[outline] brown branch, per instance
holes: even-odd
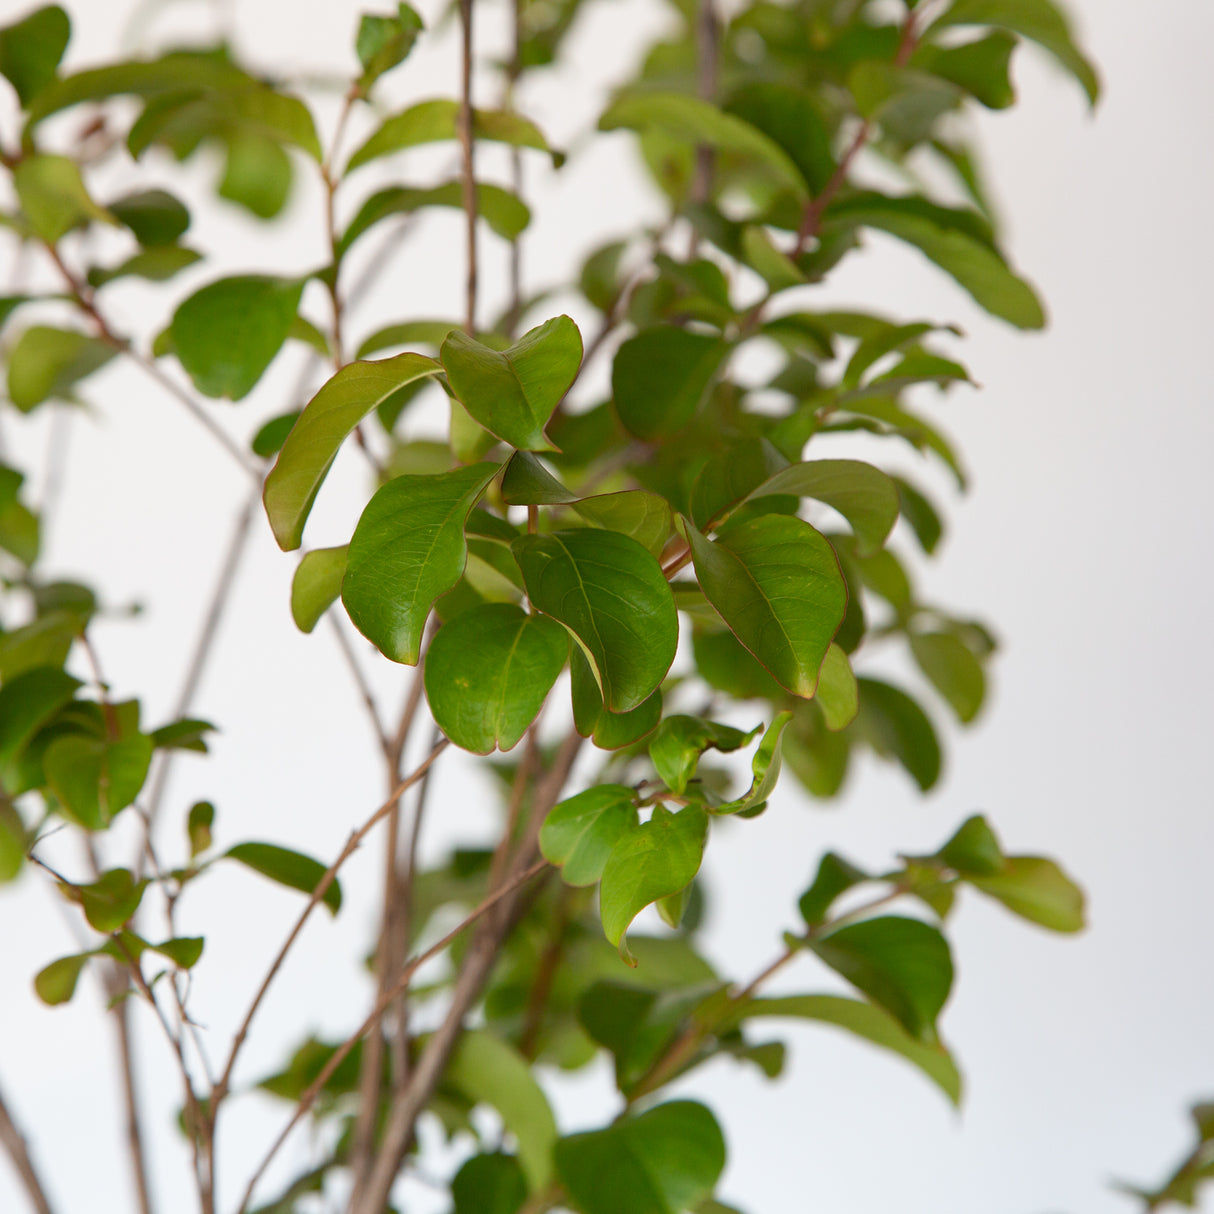
[[[472,46],[473,24],[472,18],[473,0],[458,0],[462,31],[462,54],[461,69],[462,85],[461,104],[458,119],[458,134],[462,156],[462,194],[466,223],[467,275],[466,279],[465,330],[470,336],[475,334],[475,320],[478,284],[477,231],[478,200],[474,161],[474,117],[472,105],[472,79],[473,63]]]
[[[861,123],[838,165],[819,194],[808,203],[804,211],[791,256],[794,260],[803,253],[808,242],[817,236],[826,210],[845,183],[854,161],[871,137],[874,124],[866,117]],[[899,43],[894,59],[895,67],[904,67],[918,45],[917,9],[909,9],[901,27]]]
[[[358,1214],[378,1214],[385,1206],[399,1168],[411,1142],[416,1119],[430,1099],[463,1028],[464,1016],[479,996],[492,971],[501,943],[510,930],[513,898],[505,899],[495,913],[483,920],[466,953],[443,1022],[430,1037],[404,1091],[394,1100],[362,1206],[350,1208]],[[501,889],[516,890],[527,875],[541,871],[543,863],[528,865],[541,825],[565,783],[584,739],[571,729],[552,766],[535,787],[532,813],[513,865]],[[503,835],[503,842],[508,842],[510,833]],[[489,896],[496,901],[496,891]]]
[[[227,1062],[212,1095],[211,1118],[213,1122],[219,1106],[229,1089],[233,1069],[254,1017],[286,957],[310,916],[334,881],[339,870],[377,823],[390,813],[402,794],[420,779],[449,743],[444,739],[410,775],[399,783],[390,796],[350,837],[337,858],[321,878],[265,976],[235,1036]]]
[[[252,1198],[255,1187],[268,1166],[300,1120],[305,1116],[334,1073],[362,1037],[376,1026],[395,998],[406,989],[416,971],[423,965],[439,955],[465,930],[547,867],[547,861],[540,861],[483,900],[464,920],[433,945],[405,965],[395,984],[376,1004],[372,1011],[355,1032],[333,1054],[312,1083],[301,1096],[295,1111],[257,1168],[249,1182],[237,1212],[243,1214]]]
[[[36,1214],[52,1214],[52,1209],[47,1192],[32,1161],[25,1139],[15,1123],[0,1092],[0,1144],[8,1155],[18,1176],[24,1187]]]

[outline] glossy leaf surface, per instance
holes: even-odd
[[[469,513],[499,469],[497,465],[481,464],[438,475],[396,477],[378,490],[364,510],[350,542],[341,598],[355,626],[391,660],[414,666],[418,660],[423,629],[435,600],[454,586],[463,572],[467,555],[464,527]]]
[[[657,689],[673,661],[678,637],[676,610],[668,585],[655,558],[636,541],[615,532],[585,529],[519,537],[512,545],[534,607],[565,624],[589,657],[607,709],[621,713],[637,707]]]
[[[291,591],[291,613],[296,626],[305,633],[310,633],[332,604],[339,598],[347,566],[348,546],[312,550],[303,556],[293,576]]]
[[[634,789],[621,785],[605,784],[593,787],[561,802],[550,811],[540,832],[539,843],[545,859],[562,868],[562,877],[567,884],[575,886],[591,885],[599,880],[614,845],[638,823]]]
[[[357,425],[373,410],[407,384],[440,373],[441,367],[432,359],[420,354],[406,353],[384,360],[352,363],[335,374],[309,402],[289,432],[276,461],[267,478],[263,497],[268,517],[278,543],[285,551],[299,547],[304,525],[320,487],[340,447]]]
[[[697,576],[704,593],[737,638],[782,685],[797,696],[813,696],[822,662],[844,616],[848,596],[835,554],[824,537],[803,520],[788,516],[766,515],[727,529],[714,543],[689,525],[688,532]]]
[[[436,724],[457,746],[476,754],[488,754],[496,748],[512,750],[535,719],[568,656],[569,638],[564,629],[548,616],[529,615],[513,604],[489,603],[462,613],[439,630],[431,643],[425,663],[425,690]]]
[[[495,350],[456,330],[443,343],[440,356],[453,392],[480,424],[515,448],[541,451],[554,449],[544,433],[544,427],[578,374],[582,355],[582,342],[577,327],[568,316],[559,316],[533,329],[504,351]]]

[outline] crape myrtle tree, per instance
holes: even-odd
[[[138,700],[111,690],[92,630],[99,594],[39,562],[39,509],[20,467],[0,465],[0,880],[52,882],[88,944],[27,976],[50,1007],[71,1001],[87,968],[103,983],[126,1081],[118,1094],[138,1212],[155,1212],[131,1053],[141,1005],[161,1039],[143,1052],[180,1073],[181,1120],[203,1214],[343,1208],[361,1214],[388,1210],[398,1178],[440,1167],[417,1144],[426,1118],[462,1147],[461,1164],[441,1179],[456,1214],[574,1210],[589,1214],[726,1214],[714,1193],[727,1149],[713,1111],[668,1086],[721,1054],[777,1075],[784,1054],[770,1021],[814,1021],[900,1056],[956,1102],[962,1081],[937,1025],[955,976],[945,927],[961,885],[1050,930],[1082,927],[1082,893],[1052,859],[1005,853],[990,822],[970,816],[936,849],[866,872],[834,852],[811,858],[783,939],[756,942],[755,972],[720,976],[698,952],[703,856],[768,809],[782,779],[828,799],[866,754],[896,762],[926,791],[941,772],[939,733],[924,698],[966,724],[980,711],[994,639],[984,626],[918,594],[912,567],[939,544],[944,524],[922,487],[877,465],[934,460],[963,485],[962,463],[923,405],[971,376],[954,355],[958,330],[912,317],[822,308],[816,287],[875,230],[912,245],[993,315],[1022,330],[1043,327],[1043,305],[1003,252],[963,119],[970,108],[1012,106],[1011,62],[1025,42],[1055,58],[1095,102],[1097,77],[1051,0],[675,1],[668,36],[654,44],[584,138],[632,140],[666,206],[663,222],[607,244],[591,229],[575,284],[529,281],[527,180],[565,160],[517,103],[521,85],[559,59],[580,0],[514,0],[509,55],[490,61],[477,44],[478,4],[424,15],[404,4],[361,16],[336,119],[322,135],[307,97],[242,64],[231,45],[202,45],[64,74],[70,18],[53,5],[0,31],[11,121],[0,153],[11,194],[1,217],[23,278],[1,301],[7,420],[73,408],[107,362],[129,359],[239,465],[262,509],[242,513],[172,720],[145,721]],[[282,624],[340,643],[382,757],[388,796],[344,820],[341,849],[315,859],[283,839],[213,846],[214,806],[176,803],[166,776],[176,751],[204,751],[214,726],[190,713],[249,524],[267,526],[296,569]],[[364,1018],[338,1040],[282,1041],[278,1072],[249,1076],[240,1059],[267,992],[315,913],[340,911],[342,864],[361,846],[383,852],[382,909]],[[280,216],[297,175],[318,177],[327,258],[292,275],[210,275],[186,205],[157,178],[112,197],[102,181],[117,160],[138,180],[153,147],[182,162],[219,153],[218,196],[264,222]],[[296,890],[299,912],[229,1040],[209,1039],[188,975],[212,962],[189,892],[220,864]],[[419,211],[462,209],[463,316],[435,320],[424,300],[401,300],[399,314],[366,315],[366,281],[407,251]],[[434,868],[418,865],[429,775],[457,749],[479,758],[502,791],[497,838],[465,841]],[[307,518],[343,445],[366,457],[366,505],[345,544],[305,549]],[[563,1135],[544,1092],[544,1075],[606,1056],[616,1081],[598,1129]],[[281,1118],[249,1176],[224,1171],[225,1111],[251,1088],[281,1101]],[[428,50],[449,20],[463,50],[449,93],[394,110],[382,97]],[[111,282],[188,280],[171,312],[124,332],[107,301]],[[311,347],[307,383],[253,415],[232,413],[289,343]],[[53,1208],[44,1177],[65,1160],[33,1158],[4,1091],[0,1139],[35,1211]],[[805,953],[844,979],[852,994],[770,994],[767,981]],[[1214,1118],[1202,1108],[1200,1147],[1144,1206],[1189,1202],[1211,1163]],[[402,711],[389,716],[369,690],[352,628],[399,670]],[[313,1168],[270,1185],[264,1173],[306,1121],[322,1150]],[[487,316],[481,289],[485,245],[506,247],[508,306]],[[412,148],[447,145],[450,174],[419,174]],[[596,363],[610,369],[606,400],[581,377]],[[108,831],[133,820],[138,846],[123,853]],[[508,172],[492,181],[484,154],[491,144]],[[563,290],[583,324],[548,305]],[[876,463],[847,458],[859,433]]]

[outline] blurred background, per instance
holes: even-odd
[[[839,801],[813,805],[787,780],[773,808],[709,853],[709,953],[724,973],[748,976],[772,957],[823,849],[880,867],[897,851],[933,850],[968,813],[986,812],[1010,851],[1056,855],[1088,890],[1091,927],[1079,938],[1053,937],[968,897],[951,925],[959,979],[942,1027],[967,1076],[960,1115],[912,1069],[826,1028],[789,1029],[790,1066],[774,1085],[731,1063],[715,1063],[691,1084],[722,1118],[731,1154],[719,1195],[753,1214],[1114,1214],[1136,1208],[1110,1182],[1157,1183],[1192,1146],[1187,1105],[1214,1092],[1210,755],[1214,677],[1214,395],[1209,387],[1214,171],[1214,6],[1189,0],[1137,4],[1074,0],[1068,5],[1107,90],[1094,117],[1076,86],[1030,46],[1015,59],[1019,107],[975,118],[1013,262],[1041,288],[1052,317],[1045,335],[1025,336],[986,317],[916,254],[874,234],[813,302],[960,322],[968,336],[953,347],[984,386],[927,405],[956,440],[973,482],[964,499],[931,469],[914,469],[952,508],[946,542],[920,576],[927,596],[991,621],[1002,641],[992,697],[975,729],[949,737],[947,775],[925,800],[899,770],[861,762]],[[94,583],[111,606],[144,605],[140,619],[103,619],[94,637],[115,695],[140,695],[153,725],[167,719],[246,485],[203,429],[137,371],[115,363],[85,384],[88,413],[5,420],[3,439],[14,463],[32,468],[36,501],[51,448],[67,452],[53,500],[44,572]],[[332,638],[298,634],[286,609],[294,559],[278,552],[258,512],[233,600],[193,710],[221,727],[210,757],[178,760],[169,787],[163,847],[183,847],[185,807],[203,796],[217,805],[217,843],[274,839],[329,857],[382,796],[379,764]],[[95,978],[67,1008],[44,1009],[29,980],[50,959],[75,948],[68,917],[47,883],[30,872],[0,893],[0,1078],[63,1213],[122,1214],[131,1209],[109,1027]],[[663,213],[623,133],[579,149],[609,90],[671,18],[661,0],[599,0],[584,7],[565,62],[529,83],[519,107],[572,156],[560,173],[528,161],[525,274],[534,288],[570,280],[587,248]],[[324,87],[352,72],[356,0],[64,1],[73,16],[70,68],[229,29],[252,66]],[[225,269],[295,273],[325,258],[320,186],[302,173],[284,222],[265,228],[226,203],[202,203],[220,168],[203,156],[182,168],[152,151],[141,166],[109,169],[100,196],[149,179],[195,199],[192,243],[219,258],[167,285],[117,284],[109,296],[120,329],[151,336],[183,295]],[[346,910],[314,920],[262,1013],[238,1077],[251,1085],[311,1030],[341,1038],[361,1019],[370,988],[360,962],[372,939],[380,868],[371,848],[345,870]],[[226,1041],[299,902],[243,872],[217,870],[182,902],[183,928],[208,935],[190,1002],[216,1043]],[[396,318],[460,315],[459,216],[425,218],[355,319],[357,337]],[[184,1147],[173,1122],[180,1091],[162,1041],[142,1008],[136,1014],[156,1190],[164,1210],[192,1209]],[[496,822],[491,788],[465,764],[440,765],[422,853],[485,838]],[[221,1145],[221,1204],[229,1209],[285,1113],[257,1094],[235,1107]],[[292,349],[241,406],[207,405],[240,443],[292,402],[305,355]],[[345,542],[366,493],[364,466],[343,455],[309,525],[310,545]],[[456,51],[448,30],[384,83],[390,106],[455,91]],[[551,1087],[564,1130],[602,1123],[606,1071]],[[486,318],[504,301],[504,252],[486,238]],[[483,0],[480,49],[504,46],[506,5]],[[409,1184],[399,1195],[408,1214],[445,1210],[443,1196]],[[404,693],[400,669],[365,661],[385,704]],[[787,990],[828,989],[808,959],[785,975]],[[26,1209],[6,1162],[0,1163],[0,1211]],[[324,134],[331,130],[340,94],[335,83],[317,104]],[[589,319],[577,295],[558,294],[542,308]],[[284,1153],[287,1165],[309,1158],[306,1132]],[[344,202],[351,207],[376,184],[371,172]],[[313,283],[303,311],[327,319]],[[32,6],[0,0],[5,24]]]

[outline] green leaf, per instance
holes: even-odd
[[[622,785],[604,784],[589,789],[557,804],[549,813],[540,831],[539,843],[542,854],[551,863],[561,867],[563,881],[572,886],[592,885],[601,879],[605,865],[615,844],[638,823],[634,789]]]
[[[852,999],[829,995],[803,995],[755,999],[742,1006],[737,1015],[739,1021],[762,1017],[785,1017],[810,1020],[835,1025],[878,1046],[900,1055],[916,1066],[942,1089],[954,1105],[960,1104],[961,1077],[951,1057],[942,1044],[923,1042],[908,1034],[897,1019],[879,1007]]]
[[[660,723],[663,702],[660,688],[633,709],[617,713],[606,708],[593,670],[581,647],[576,645],[570,650],[571,694],[575,728],[584,737],[590,737],[599,749],[616,750],[632,745],[654,731]]]
[[[622,713],[639,706],[659,687],[675,656],[678,636],[677,616],[671,591],[655,558],[639,542],[616,532],[585,529],[519,537],[512,546],[533,605],[565,625],[588,656],[607,710]]]
[[[1006,33],[997,33],[955,46],[944,47],[922,44],[911,60],[911,65],[953,83],[966,90],[989,109],[1003,109],[1015,104],[1015,92],[1009,74],[1011,56],[1019,41]]]
[[[700,867],[708,828],[708,817],[700,806],[692,804],[673,814],[663,806],[656,804],[649,821],[628,832],[615,844],[604,866],[600,889],[600,913],[606,938],[619,948],[626,961],[632,958],[623,939],[627,928],[640,911],[657,900],[679,892],[694,878]]]
[[[925,209],[920,199],[887,197],[875,194],[865,194],[833,204],[822,227],[826,233],[858,225],[880,229],[914,246],[958,282],[987,311],[1021,329],[1040,329],[1046,324],[1045,312],[1031,285],[1016,275],[988,242],[978,238],[972,230],[966,230],[966,212],[950,212],[945,208]],[[971,220],[981,219],[975,211]]]
[[[117,931],[126,925],[137,911],[148,882],[147,880],[137,880],[129,870],[119,868],[106,871],[92,884],[76,887],[66,887],[72,900],[79,901],[88,922],[97,931],[109,934]]]
[[[154,282],[167,281],[183,270],[201,260],[201,255],[191,249],[175,245],[160,245],[143,250],[110,268],[94,267],[88,271],[87,278],[90,285],[96,289],[125,277],[137,277]]]
[[[187,835],[189,842],[191,860],[211,848],[213,841],[212,827],[214,823],[215,811],[214,805],[206,800],[194,803],[189,812],[187,822]]]
[[[781,769],[781,744],[783,734],[793,715],[789,710],[778,714],[767,729],[761,742],[752,759],[752,785],[743,797],[717,807],[714,812],[722,814],[740,814],[748,817],[760,811],[775,789]]]
[[[704,593],[737,638],[783,686],[797,696],[813,697],[825,654],[845,616],[847,592],[835,553],[824,537],[804,521],[792,516],[766,515],[729,528],[712,543],[691,525],[686,526],[696,573]]]
[[[646,441],[667,437],[681,431],[690,423],[714,376],[729,350],[729,345],[721,339],[672,326],[663,326],[645,330],[623,342],[616,354],[612,371],[612,388],[615,407],[622,423],[631,433]]]
[[[176,937],[157,944],[149,945],[151,950],[169,959],[180,969],[189,970],[199,961],[204,948],[204,937]]]
[[[894,478],[898,490],[901,516],[911,527],[923,551],[929,555],[933,553],[943,534],[943,524],[931,501],[903,478]]]
[[[140,244],[146,247],[175,244],[190,226],[190,216],[188,210],[177,198],[161,189],[147,189],[126,194],[107,205],[108,212],[130,230]]]
[[[913,1038],[928,1043],[936,1043],[936,1020],[948,997],[953,979],[953,968],[948,943],[937,929],[916,919],[893,916],[884,916],[845,926],[809,942],[809,947],[828,965],[893,1015]]]
[[[562,627],[547,616],[529,615],[514,604],[488,603],[464,612],[438,630],[430,646],[425,665],[425,690],[436,725],[458,746],[475,754],[487,754],[498,748],[507,752],[519,742],[536,717],[568,656],[568,636]]]
[[[967,878],[976,888],[1001,902],[1014,913],[1051,930],[1062,932],[1077,932],[1085,926],[1084,896],[1082,891],[1051,859],[1034,856],[1014,856],[1007,858],[1006,866],[1000,873],[989,876],[971,876]]]
[[[985,696],[985,675],[981,664],[969,648],[956,636],[950,633],[938,632],[934,633],[911,633],[909,639],[912,653],[920,668],[962,722],[970,722],[977,716]]]
[[[743,259],[764,281],[770,291],[774,293],[805,284],[808,280],[807,276],[788,255],[779,248],[765,228],[755,225],[746,225],[742,231],[742,245]]]
[[[834,731],[842,730],[857,716],[859,705],[858,685],[846,654],[839,645],[832,643],[829,647],[820,670],[818,686],[814,697],[822,709],[823,718],[828,729]]]
[[[310,895],[314,892],[327,872],[327,867],[311,857],[277,845],[261,842],[246,842],[232,847],[224,854],[274,882]],[[321,899],[334,916],[339,910],[343,899],[339,882],[335,878],[327,887]]]
[[[454,1214],[518,1214],[527,1198],[527,1183],[517,1158],[504,1153],[474,1155],[464,1163],[451,1181],[451,1194],[454,1205]]]
[[[488,1104],[498,1111],[505,1127],[516,1139],[520,1163],[532,1193],[541,1189],[551,1180],[553,1148],[557,1140],[556,1123],[547,1099],[535,1079],[528,1061],[512,1047],[488,1032],[472,1030],[461,1035],[443,1077],[475,1102]]]
[[[957,0],[933,25],[930,30],[960,25],[983,25],[1003,28],[1036,42],[1056,58],[1081,84],[1091,104],[1095,104],[1100,94],[1100,83],[1094,67],[1077,47],[1062,11],[1050,0]]]
[[[512,505],[540,505],[565,504],[576,500],[576,495],[562,484],[544,465],[540,459],[528,451],[516,451],[507,464],[500,487],[503,502]]]
[[[968,818],[936,855],[937,859],[966,877],[982,877],[997,876],[1005,871],[1007,863],[997,838],[983,816],[974,815]]]
[[[188,718],[183,718],[154,730],[150,735],[155,749],[189,750],[203,753],[207,753],[206,734],[215,731],[215,726],[203,720]]]
[[[228,137],[224,170],[217,192],[220,197],[243,207],[259,219],[271,219],[281,212],[289,197],[293,176],[290,158],[279,142],[266,135],[248,131],[234,131]]]
[[[284,444],[288,435],[301,414],[302,410],[293,410],[272,418],[259,428],[250,445],[253,453],[263,458],[268,458],[278,453]]]
[[[360,62],[364,70],[358,81],[358,89],[364,94],[378,78],[398,65],[408,56],[424,26],[421,18],[412,7],[402,1],[395,16],[384,16],[364,13],[361,17],[355,47]]]
[[[23,109],[46,87],[55,80],[58,66],[70,39],[71,28],[68,14],[58,4],[40,8],[0,31],[0,72],[14,87]]]
[[[456,330],[443,343],[440,356],[453,392],[479,424],[515,448],[544,451],[555,450],[543,432],[545,425],[578,375],[583,351],[580,333],[571,318],[561,315],[533,329],[504,351],[495,350]]]
[[[28,670],[41,666],[62,667],[73,642],[80,632],[81,622],[79,615],[68,611],[51,611],[22,627],[0,635],[0,682],[7,682]]]
[[[744,85],[730,96],[726,110],[763,132],[784,150],[796,165],[802,177],[816,195],[827,186],[835,168],[830,135],[820,113],[814,92],[807,88],[767,81],[754,81]]]
[[[177,308],[170,325],[173,348],[198,390],[206,396],[241,399],[253,388],[285,342],[294,323],[303,286],[303,280],[248,275],[219,279],[189,297]]]
[[[405,475],[389,481],[375,493],[360,517],[349,546],[348,564],[341,597],[354,625],[391,660],[416,665],[424,627],[435,600],[454,586],[464,570],[467,554],[464,526],[471,510],[500,469],[498,465],[480,464],[433,476]]]
[[[724,112],[706,101],[680,94],[649,92],[623,97],[610,106],[598,122],[601,130],[628,128],[639,132],[656,131],[685,144],[707,146],[744,157],[778,184],[789,190],[797,201],[803,203],[808,200],[807,184],[796,164],[778,143],[749,122]]]
[[[698,474],[689,498],[690,515],[697,526],[706,532],[718,525],[755,490],[780,471],[788,467],[789,461],[767,439],[742,439],[708,459]]]
[[[563,1137],[555,1146],[555,1165],[560,1178],[584,1214],[681,1214],[710,1194],[725,1165],[725,1142],[712,1113],[702,1105],[689,1101],[666,1102],[637,1116],[627,1116],[605,1129]]]
[[[53,717],[55,713],[72,699],[81,682],[57,667],[43,666],[28,670],[6,681],[0,689],[0,775],[8,786],[11,764],[35,733]]]
[[[29,841],[21,815],[7,798],[0,798],[0,885],[15,879],[22,869]]]
[[[318,622],[339,597],[347,567],[348,545],[337,547],[312,550],[303,556],[293,577],[291,592],[291,612],[296,626],[305,633],[311,633]]]
[[[28,412],[47,399],[70,397],[74,385],[107,364],[117,353],[108,343],[80,332],[43,326],[33,326],[23,333],[8,355],[8,394],[13,405],[22,412]]]
[[[463,189],[461,181],[453,180],[432,187],[420,188],[392,187],[378,192],[367,199],[338,242],[337,255],[340,260],[363,234],[380,221],[394,214],[409,214],[422,208],[434,206],[463,210]],[[515,240],[525,229],[530,221],[530,209],[512,193],[500,187],[483,182],[477,182],[477,212],[496,234],[509,241]]]
[[[812,498],[830,505],[846,518],[855,532],[861,554],[871,553],[881,548],[898,517],[899,503],[897,487],[891,478],[873,466],[861,461],[845,459],[829,459],[794,464],[777,472],[747,495],[746,502],[774,495],[792,495]]]
[[[658,775],[672,792],[682,796],[695,773],[700,757],[709,748],[727,752],[735,751],[748,743],[757,733],[758,729],[747,732],[700,717],[676,714],[665,718],[649,746],[649,754]]]
[[[105,829],[117,813],[134,801],[146,779],[153,750],[152,738],[137,733],[132,736],[113,741],[77,734],[70,734],[57,738],[47,747],[43,760],[47,780],[60,802],[63,812],[84,829],[94,831]]]
[[[660,557],[674,530],[674,520],[669,504],[661,496],[641,490],[624,490],[616,493],[592,496],[573,503],[573,509],[579,516],[592,525],[627,535],[640,543],[655,557]]]
[[[377,158],[420,145],[458,138],[460,103],[449,99],[432,99],[417,103],[406,110],[387,119],[351,157],[346,170],[351,171]],[[474,138],[481,141],[491,141],[548,152],[557,164],[564,158],[552,151],[542,133],[536,126],[519,115],[508,111],[474,110]]]
[[[83,953],[58,959],[42,969],[34,978],[34,989],[39,998],[48,1005],[55,1006],[69,1002],[74,994],[81,971],[92,954]]]
[[[320,487],[344,440],[369,413],[406,385],[441,372],[440,364],[421,354],[407,353],[383,360],[353,363],[339,370],[308,403],[286,437],[276,463],[267,476],[263,498],[270,524],[280,548],[292,551],[301,544],[304,525]]]
[[[361,343],[355,356],[360,359],[393,346],[418,344],[439,347],[451,331],[459,327],[456,322],[439,320],[416,320],[392,324],[375,331]]]
[[[941,752],[934,728],[923,710],[905,693],[889,684],[868,678],[859,678],[860,709],[856,726],[878,753],[895,758],[915,780],[922,791],[928,791],[938,780],[941,768]]]
[[[54,244],[73,228],[95,221],[113,223],[113,217],[94,202],[87,192],[78,165],[67,157],[51,155],[34,155],[21,160],[13,171],[13,185],[23,212],[35,234],[48,243]]]
[[[801,896],[798,906],[807,926],[816,927],[824,922],[832,905],[838,897],[849,889],[870,879],[867,874],[834,852],[827,852],[823,856],[811,887]]]

